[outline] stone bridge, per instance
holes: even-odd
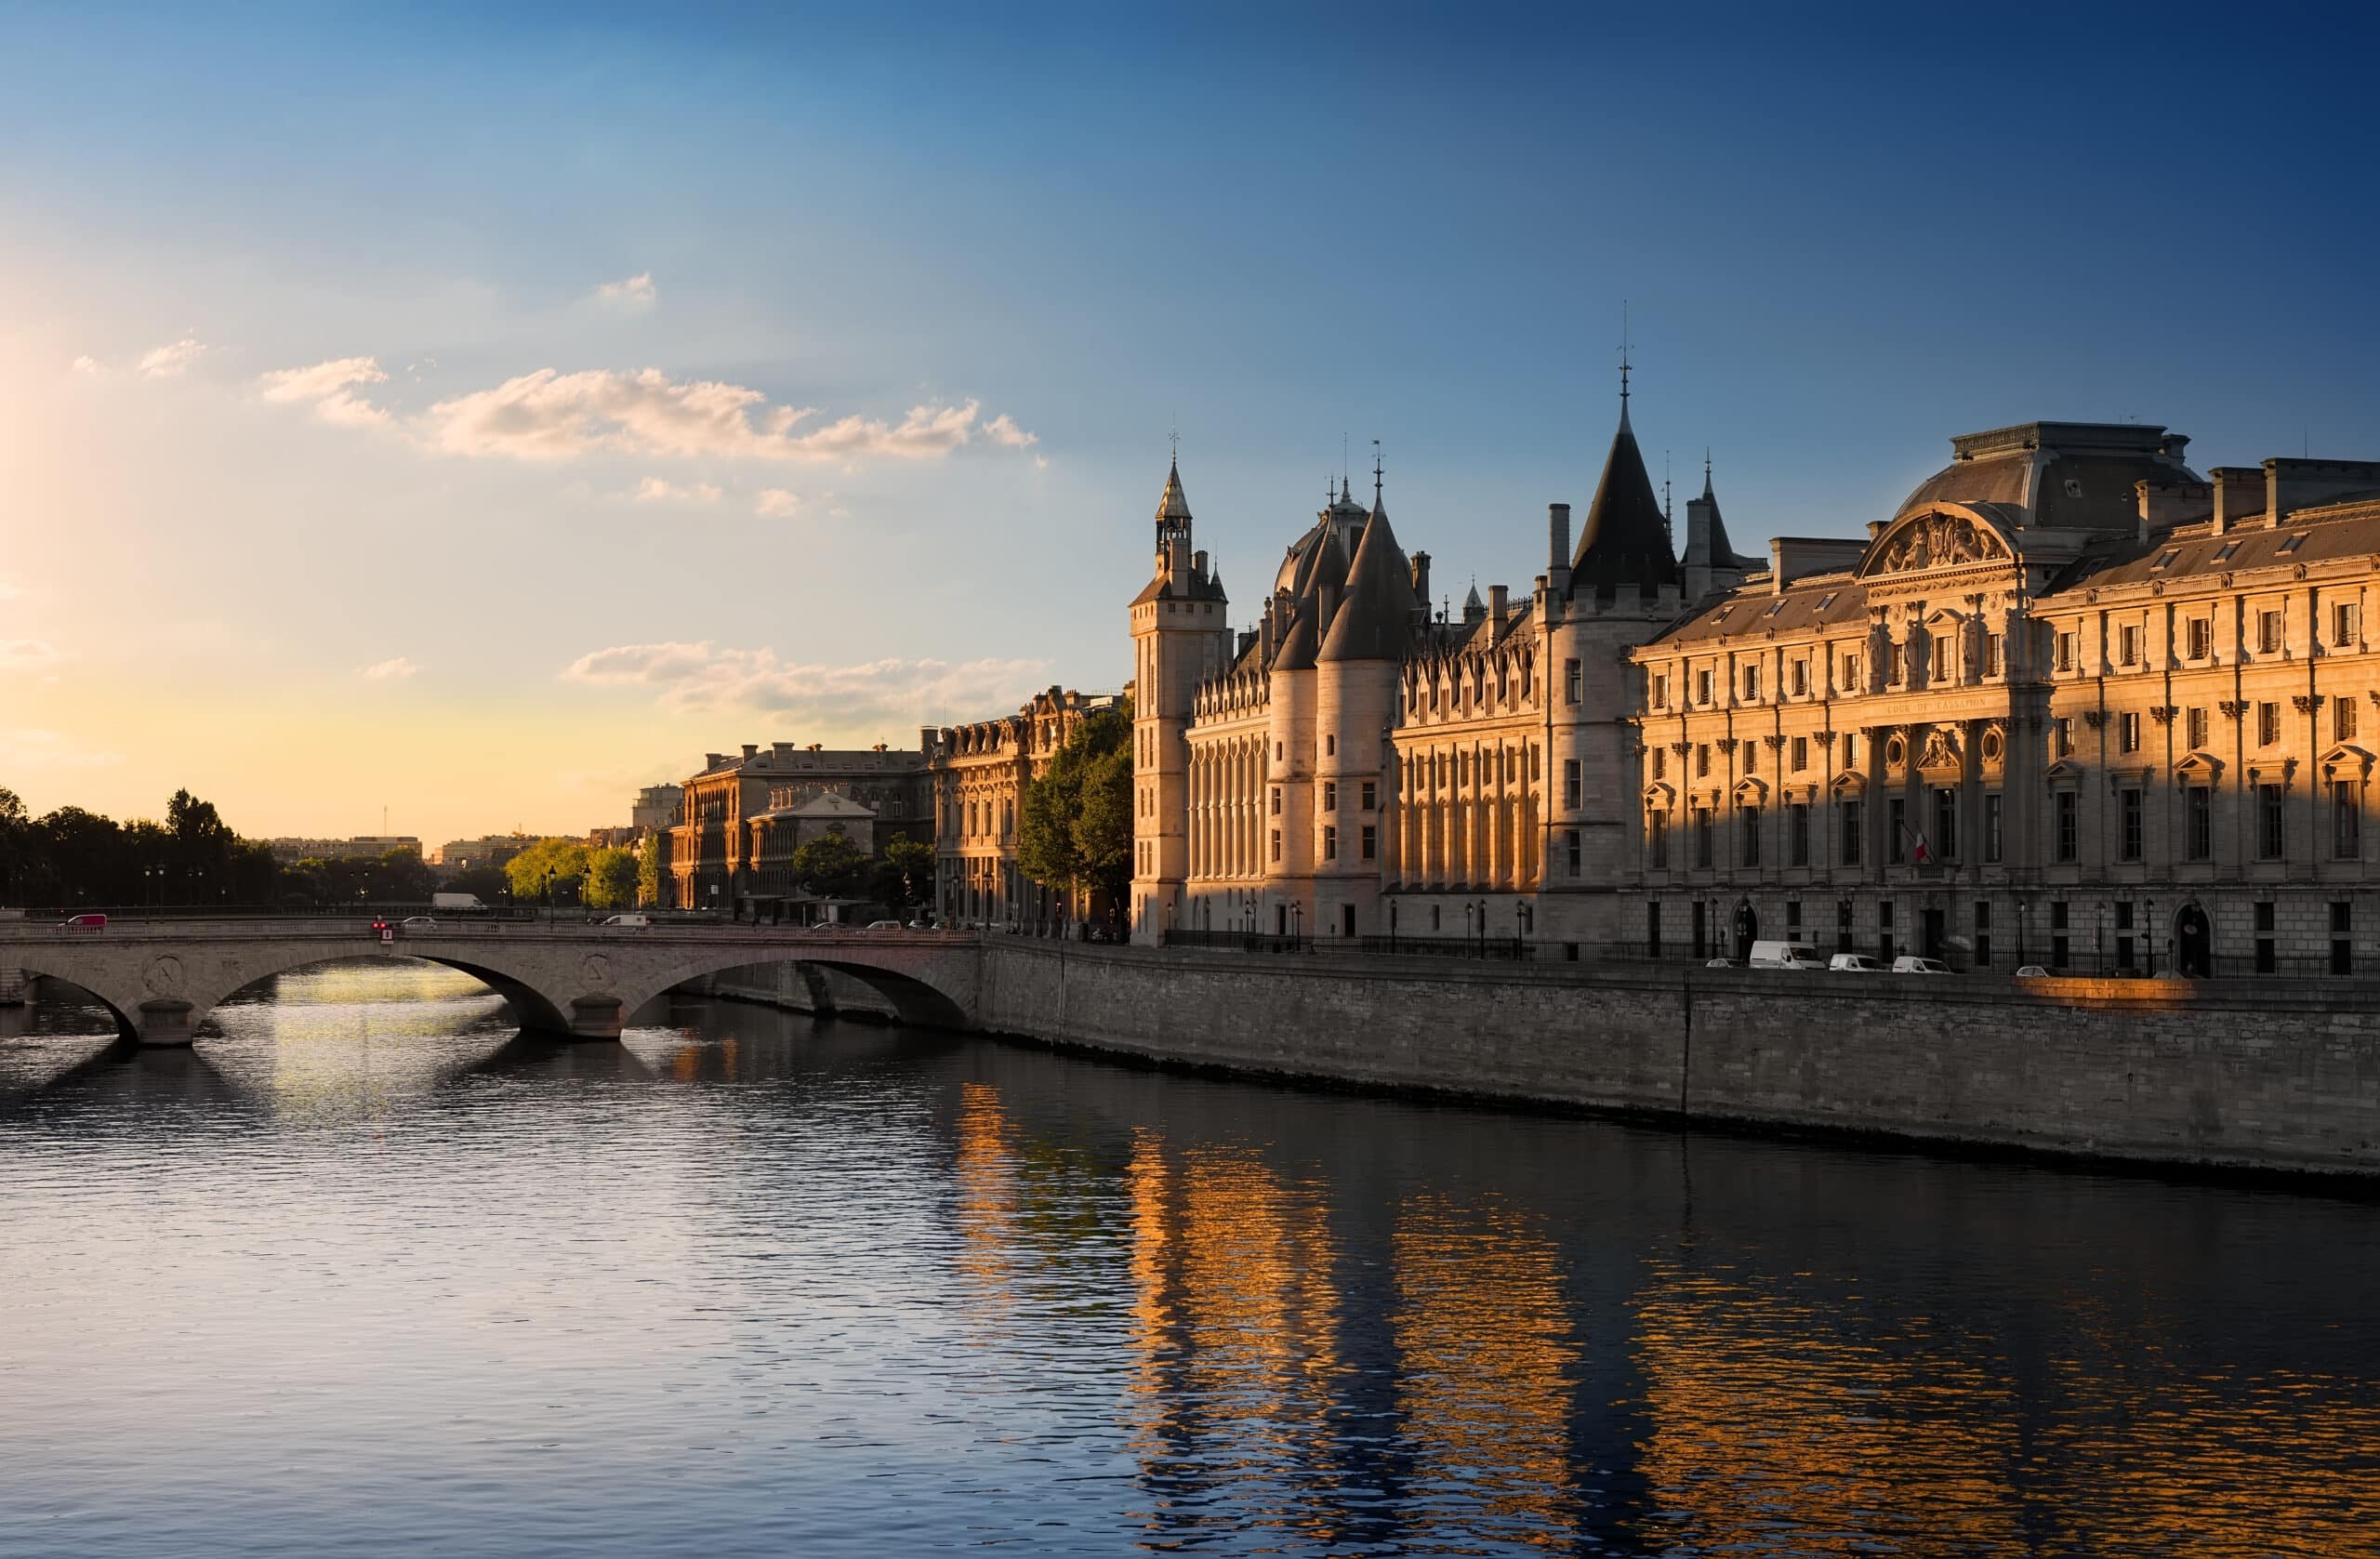
[[[592,1039],[617,1038],[628,1016],[650,999],[692,978],[744,965],[792,960],[843,971],[882,992],[905,1023],[933,1027],[972,1028],[979,1010],[981,945],[973,935],[945,931],[818,932],[790,928],[707,923],[627,928],[511,921],[444,920],[384,943],[367,921],[347,917],[338,920],[236,919],[117,921],[96,932],[39,922],[0,922],[0,965],[79,986],[110,1007],[125,1035],[152,1045],[189,1045],[200,1022],[223,1000],[260,980],[323,962],[374,958],[422,959],[468,972],[506,997],[523,1029]]]

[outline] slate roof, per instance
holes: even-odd
[[[1671,544],[1668,523],[1654,493],[1623,404],[1620,419],[1572,562],[1572,595],[1592,591],[1607,595],[1618,586],[1633,584],[1647,591],[1679,583],[1678,564]]]
[[[1408,561],[1397,543],[1382,506],[1376,506],[1365,527],[1347,575],[1347,593],[1333,620],[1319,654],[1321,661],[1399,660],[1409,646],[1415,608]]]

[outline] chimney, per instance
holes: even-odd
[[[771,744],[772,756],[783,756],[790,753],[793,744],[787,741],[775,741]]]
[[[1491,642],[1501,642],[1506,632],[1505,623],[1508,599],[1508,587],[1502,584],[1492,584],[1489,590],[1489,614],[1491,628]]]
[[[1202,579],[1209,574],[1209,554],[1202,549],[1192,553],[1192,567],[1195,574]]]
[[[1430,554],[1425,551],[1416,551],[1410,555],[1411,581],[1414,594],[1421,605],[1426,619],[1430,599]]]
[[[2164,480],[2142,479],[2135,483],[2139,518],[2138,539],[2145,544],[2154,533],[2169,529],[2196,516],[2200,506],[2208,500],[2211,491],[2207,485],[2176,478]]]
[[[2261,468],[2216,467],[2210,471],[2213,494],[2213,535],[2224,535],[2235,522],[2264,511],[2266,501],[2266,471]]]
[[[758,750],[756,744],[742,744],[742,759],[747,762],[753,760]]]
[[[718,769],[722,763],[724,755],[717,752],[707,752],[706,756],[705,771],[707,772]]]

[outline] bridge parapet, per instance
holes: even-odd
[[[971,1027],[979,1011],[981,942],[972,934],[944,931],[819,933],[793,929],[726,925],[611,927],[509,921],[444,921],[384,942],[369,923],[348,918],[297,922],[261,918],[115,923],[95,932],[38,923],[0,923],[0,964],[81,986],[110,1006],[126,1034],[151,1044],[189,1044],[207,1012],[237,991],[267,977],[325,962],[353,958],[416,958],[469,972],[507,997],[523,1028],[587,1038],[615,1038],[637,1008],[687,980],[740,965],[798,960],[843,970],[882,990],[906,1022],[925,1026]]]

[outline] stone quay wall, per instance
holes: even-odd
[[[1717,1123],[1879,1133],[1946,1143],[2228,1168],[2380,1176],[2380,981],[2215,982],[1841,975],[1788,971],[1285,956],[1082,946],[987,937],[978,1016],[983,1029],[1158,1061],[1321,1080],[1612,1110]]]

